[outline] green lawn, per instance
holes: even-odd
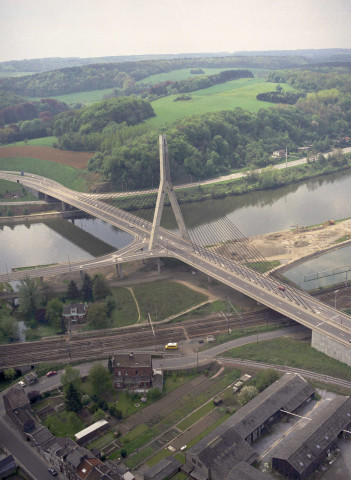
[[[54,162],[34,158],[18,157],[6,157],[4,158],[0,158],[0,170],[7,170],[24,171],[31,173],[38,174],[56,181],[67,187],[77,191],[86,191],[86,182],[83,172],[72,167]]]
[[[149,312],[153,321],[162,320],[198,304],[206,300],[206,296],[183,285],[175,282],[160,281],[158,282],[146,283],[133,286],[133,291],[138,303],[143,320],[147,320]]]
[[[96,90],[64,94],[56,96],[51,96],[49,97],[65,103],[69,105],[70,104],[80,103],[85,104],[90,104],[102,100],[104,96],[109,94],[116,88],[107,88],[109,89]],[[30,97],[29,100],[36,101],[42,97]]]
[[[26,190],[22,190],[22,186],[16,183],[4,180],[0,180],[0,196],[9,193],[13,192],[14,193],[19,193],[19,198],[0,198],[0,202],[9,202],[30,201],[37,200],[37,198],[35,197]]]
[[[169,80],[172,81],[179,81],[184,80],[188,78],[193,78],[205,75],[214,75],[219,73],[223,71],[234,70],[247,70],[244,68],[210,68],[194,67],[182,69],[152,75],[135,83],[146,83],[155,84],[162,83]],[[205,72],[202,74],[193,74],[192,75],[190,71],[194,68],[200,68]],[[260,75],[263,70],[262,69],[248,68],[253,74]]]
[[[57,140],[58,140],[57,137],[53,136],[47,136],[49,137],[45,137],[32,139],[26,141],[22,141],[16,142],[5,146],[13,145],[11,146],[22,146],[26,145],[43,146],[52,147]]]
[[[151,127],[159,127],[162,125],[171,123],[186,117],[224,110],[230,110],[239,107],[256,113],[261,108],[272,107],[273,103],[258,101],[256,98],[256,94],[275,90],[275,84],[267,83],[263,78],[251,78],[249,79],[239,79],[221,84],[205,89],[189,93],[191,100],[174,102],[174,100],[178,95],[174,95],[158,99],[152,102],[152,106],[157,116],[149,119],[145,123]],[[292,88],[284,84],[284,90],[292,90]]]
[[[264,341],[239,347],[226,352],[222,355],[230,357],[255,360],[269,363],[306,369],[327,375],[342,378],[351,382],[351,368],[345,364],[338,361],[311,347],[308,343],[286,338],[276,338],[278,339]]]
[[[52,434],[59,437],[63,437],[67,436],[73,438],[74,438],[74,434],[80,431],[86,427],[82,420],[80,420],[76,414],[72,412],[62,412],[57,414],[49,416],[42,423],[50,430]]]
[[[136,323],[138,319],[138,314],[136,305],[131,293],[127,288],[119,287],[112,287],[112,293],[115,298],[117,307],[113,310],[111,319],[113,327],[119,327],[128,325],[132,325]]]

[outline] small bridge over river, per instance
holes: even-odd
[[[48,277],[74,271],[82,271],[114,264],[122,277],[122,263],[148,258],[172,257],[180,260],[264,305],[296,321],[312,330],[312,346],[351,366],[351,317],[326,305],[304,292],[287,284],[283,284],[273,276],[260,273],[246,264],[235,260],[230,255],[226,255],[227,240],[215,246],[204,245],[190,237],[171,182],[166,138],[160,135],[160,182],[153,221],[151,222],[97,199],[95,195],[73,191],[50,179],[37,175],[17,172],[1,171],[0,178],[19,183],[32,191],[41,192],[44,196],[56,198],[65,204],[74,207],[132,234],[134,239],[131,245],[113,253],[93,260],[73,262],[34,269],[6,273],[0,275],[0,281],[20,280],[29,277]],[[264,264],[264,259],[257,253],[251,251],[249,245],[233,225],[231,231],[233,235],[232,241],[242,256],[257,263],[257,259]],[[180,236],[160,226],[164,202],[167,194],[180,231]]]

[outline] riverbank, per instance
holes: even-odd
[[[284,270],[297,262],[303,261],[331,250],[343,247],[351,243],[351,219],[347,219],[338,222],[326,221],[325,224],[313,227],[301,227],[290,230],[271,233],[249,237],[248,241],[254,247],[269,261],[279,261],[281,265],[275,269],[280,271]]]

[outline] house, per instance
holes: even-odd
[[[132,353],[121,353],[116,355],[112,358],[113,378],[113,382],[116,389],[120,389],[143,390],[151,388],[152,384],[152,359],[151,354],[143,353]]]
[[[9,455],[5,454],[1,449],[0,452],[0,479],[5,478],[6,478],[16,471],[17,466],[15,461],[12,455]]]
[[[29,373],[25,375],[25,383],[26,381],[27,385],[31,385],[37,382],[38,382],[38,378],[37,374],[33,371],[30,371]]]
[[[17,385],[10,389],[7,393],[3,395],[3,399],[6,413],[14,422],[18,426],[22,432],[28,432],[32,430],[39,422],[35,420],[32,414],[29,400],[26,394],[21,386]]]
[[[273,469],[281,473],[286,478],[305,480],[315,471],[327,456],[330,451],[336,448],[338,436],[346,430],[347,436],[351,426],[351,397],[337,396],[328,402],[328,404],[314,417],[310,421],[305,427],[295,431],[291,437],[281,444],[273,454],[272,461],[272,465]]]
[[[69,305],[65,305],[63,308],[62,316],[63,316],[67,324],[69,324],[82,323],[86,318],[87,305],[86,304],[78,303],[72,303]]]
[[[233,476],[234,469],[241,461],[251,465],[258,457],[251,444],[261,436],[264,430],[284,415],[294,412],[310,400],[314,394],[314,390],[299,374],[286,374],[242,407],[233,415],[187,451],[186,456],[186,464],[193,467],[190,476],[196,480],[221,480],[225,478],[245,478],[245,476],[239,477]]]
[[[287,150],[280,149],[282,150],[273,151],[272,156],[274,158],[281,158],[285,157],[286,151]]]

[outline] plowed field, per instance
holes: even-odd
[[[31,146],[12,146],[0,148],[0,157],[20,157],[35,158],[54,162],[70,166],[79,169],[83,169],[87,166],[89,159],[93,157],[94,153],[92,152],[77,152],[61,150],[48,147],[38,146]]]

